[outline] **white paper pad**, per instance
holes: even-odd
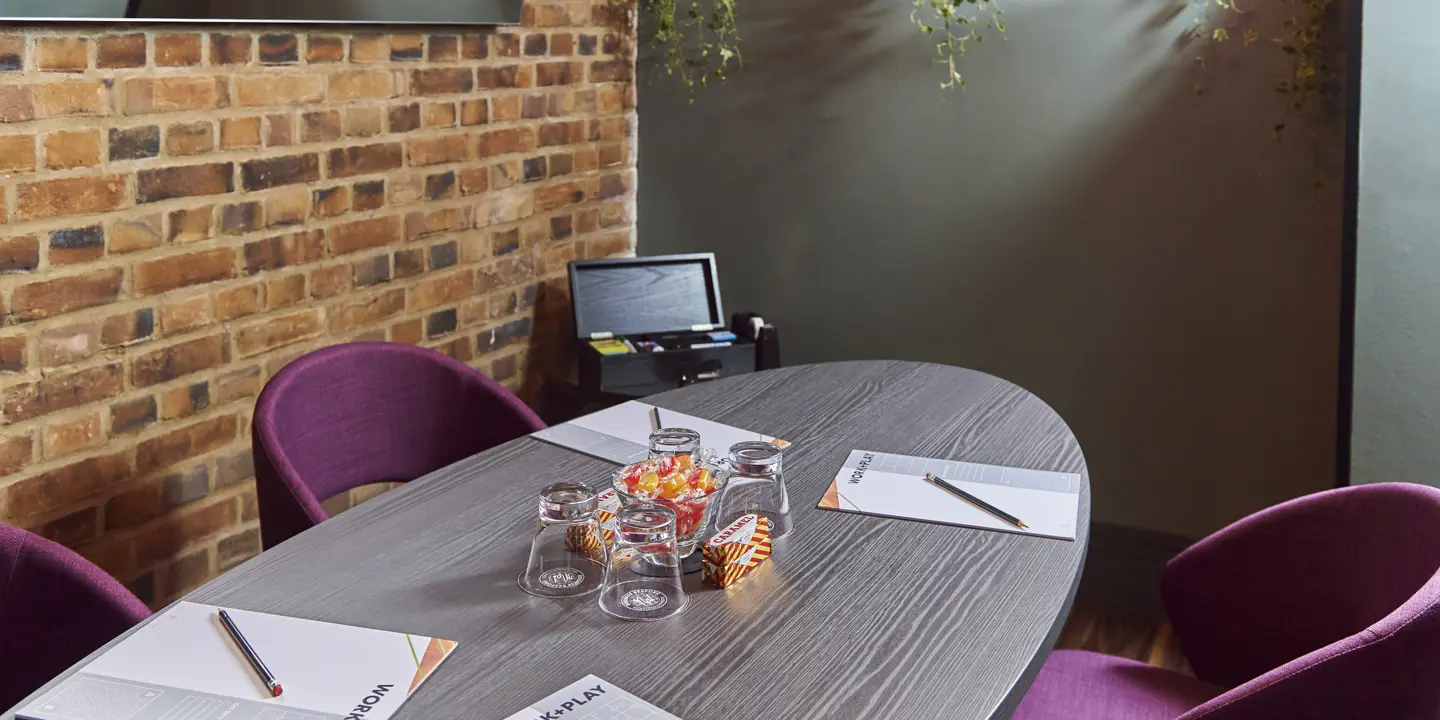
[[[608,461],[624,465],[645,460],[648,455],[648,440],[655,427],[653,411],[659,410],[661,428],[687,428],[700,433],[702,447],[712,448],[727,457],[730,446],[743,441],[766,441],[785,447],[790,443],[761,433],[741,429],[636,401],[630,401],[533,433],[532,437]]]
[[[593,675],[589,675],[538,702],[526,709],[510,716],[505,720],[680,720],[676,717]]]
[[[1080,493],[1080,476],[1073,473],[1059,473],[857,450],[852,452],[820,501],[819,508],[1075,540]],[[1020,519],[1030,528],[1023,531],[924,479],[926,472],[936,474],[986,502]]]
[[[366,720],[390,719],[419,684],[448,656],[456,644],[427,637],[228,609],[236,624],[284,688],[283,696],[273,699],[218,621],[218,608],[181,601],[17,714],[32,720],[341,720],[363,706]]]

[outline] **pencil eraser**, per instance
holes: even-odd
[[[279,697],[283,694],[283,689],[281,685],[277,683],[273,686],[272,693],[272,697]]]

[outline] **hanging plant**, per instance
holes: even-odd
[[[936,57],[933,62],[944,69],[945,78],[940,85],[942,89],[961,88],[966,84],[959,70],[958,61],[966,53],[968,43],[982,43],[988,30],[1004,34],[1007,25],[1000,19],[1001,11],[996,0],[915,0],[911,19],[925,36],[935,42]]]
[[[639,11],[642,15],[642,31],[649,46],[658,53],[659,67],[665,74],[677,78],[689,91],[707,85],[711,80],[722,81],[741,66],[736,10],[736,0],[707,0],[708,10],[702,8],[698,0],[638,0]]]

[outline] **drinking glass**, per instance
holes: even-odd
[[[624,506],[616,517],[615,539],[598,604],[606,614],[625,620],[650,621],[671,617],[683,611],[689,602],[681,583],[680,557],[675,529],[675,514],[670,508],[651,503],[638,503]]]
[[[694,455],[700,448],[700,434],[693,430],[681,428],[666,428],[653,431],[649,437],[649,459],[685,454]]]
[[[716,512],[716,530],[723,529],[743,515],[756,514],[769,520],[772,540],[777,540],[788,534],[793,528],[786,489],[782,473],[782,449],[768,442],[748,441],[735,444],[730,449],[729,474],[721,489]]]
[[[520,587],[530,594],[545,597],[571,597],[589,594],[601,589],[606,571],[606,546],[600,523],[596,515],[598,504],[597,494],[589,486],[574,482],[560,482],[545,487],[539,495],[539,514],[533,535],[528,563],[518,580]]]

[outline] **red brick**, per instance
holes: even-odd
[[[292,187],[270,195],[265,202],[265,214],[267,227],[273,227],[299,224],[305,221],[309,213],[310,189],[302,187]]]
[[[257,282],[217,292],[214,297],[216,319],[227,320],[256,313],[261,309],[261,285]]]
[[[160,563],[168,561],[184,550],[189,544],[232,529],[237,521],[237,505],[233,498],[227,497],[183,513],[167,516],[163,521],[148,528],[134,539],[134,549],[137,566],[143,568],[152,567]]]
[[[215,149],[214,129],[212,123],[206,121],[202,122],[178,123],[168,127],[165,134],[165,149],[168,154],[180,156],[187,156],[207,153]]]
[[[432,35],[429,40],[427,58],[432,63],[444,63],[455,62],[459,60],[459,39],[453,35]]]
[[[219,571],[223,572],[261,553],[261,540],[259,528],[253,528],[221,539],[217,547],[217,562]]]
[[[0,174],[28,173],[35,170],[37,164],[35,138],[33,134],[0,136]]]
[[[246,244],[243,251],[246,273],[252,274],[265,270],[312,262],[323,258],[325,250],[324,243],[325,234],[324,230],[308,230],[274,237]]]
[[[111,433],[116,435],[136,432],[154,423],[157,418],[157,406],[153,396],[145,396],[113,404],[110,408],[111,424]]]
[[[169,229],[167,237],[172,244],[187,244],[211,238],[214,234],[214,206],[201,206],[203,207],[185,209],[173,211],[168,215]]]
[[[241,107],[274,106],[292,106],[320,102],[324,96],[324,76],[317,74],[292,74],[267,73],[254,75],[239,75],[235,76],[236,104]]]
[[[228,81],[222,77],[186,77],[134,78],[125,80],[123,86],[123,110],[126,115],[135,115],[196,110],[211,110],[229,106]]]
[[[584,141],[584,121],[572,121],[570,122],[548,123],[541,126],[538,140],[541,147],[576,144]]]
[[[423,59],[423,36],[416,34],[397,34],[390,37],[390,60],[396,62]]]
[[[551,36],[549,52],[550,56],[568,56],[574,54],[574,36],[569,33],[557,33]]]
[[[404,311],[406,299],[405,289],[395,288],[367,298],[352,300],[339,307],[332,314],[330,331],[339,333],[374,324],[386,318],[392,317]]]
[[[355,70],[351,71],[334,72],[330,74],[327,97],[331,102],[387,98],[395,96],[395,76],[388,70]]]
[[[113,532],[138,527],[159,517],[164,511],[162,496],[163,485],[157,482],[145,484],[113,496],[105,504],[105,530]]]
[[[259,58],[261,63],[268,65],[294,64],[299,62],[299,41],[296,35],[288,33],[269,33],[260,35],[259,42]]]
[[[5,390],[3,409],[6,421],[16,422],[67,409],[110,397],[119,393],[124,385],[119,363],[112,363],[64,374],[49,375],[34,384],[14,386]]]
[[[141,33],[134,33],[125,35],[102,37],[98,39],[96,65],[102,69],[137,68],[145,67],[147,60],[147,43],[145,35]]]
[[[0,274],[29,272],[35,270],[39,263],[39,239],[33,235],[13,237],[0,237]]]
[[[633,77],[633,68],[628,60],[619,59],[606,61],[592,61],[590,71],[590,82],[594,83],[609,82],[629,82]]]
[[[38,347],[42,367],[52,368],[77,363],[92,357],[101,351],[101,325],[97,320],[48,329],[40,333]]]
[[[265,143],[267,147],[291,146],[294,142],[294,128],[293,117],[286,115],[268,115],[265,120],[266,124]]]
[[[421,128],[421,117],[418,102],[402,105],[395,105],[390,107],[387,114],[390,133],[405,133]]]
[[[356,34],[351,40],[350,59],[352,63],[369,63],[390,61],[390,36],[382,34]]]
[[[410,91],[412,95],[421,96],[467,93],[474,89],[474,72],[467,68],[428,68],[412,71],[410,77]]]
[[[207,293],[182,299],[171,300],[158,307],[160,327],[164,335],[173,335],[209,325],[214,321],[210,311],[210,299]]]
[[[382,108],[374,107],[351,107],[345,109],[344,128],[345,135],[349,137],[370,137],[378,135],[384,132],[384,124],[385,114]]]
[[[481,168],[464,169],[459,174],[461,193],[466,196],[485,192],[489,189],[489,173],[488,168]]]
[[[12,435],[0,439],[0,477],[2,477],[16,473],[30,464],[33,454],[32,440],[29,436],[19,435]]]
[[[412,166],[425,166],[437,164],[462,162],[470,158],[470,150],[469,135],[457,134],[422,140],[412,140],[407,143],[409,161]]]
[[[99,533],[99,507],[88,507],[44,524],[34,529],[35,533],[53,542],[68,546],[72,546],[92,539]]]
[[[342,215],[350,210],[350,190],[348,186],[341,185],[333,187],[314,190],[312,196],[311,211],[313,218],[322,219]]]
[[[128,253],[157,247],[161,242],[162,216],[157,214],[138,218],[114,221],[107,230],[107,250],[111,253]]]
[[[26,36],[19,34],[0,35],[0,72],[16,72],[25,70],[26,46]]]
[[[412,213],[406,217],[406,239],[411,241],[424,237],[440,233],[460,231],[470,227],[469,215],[464,208],[447,208],[442,210],[420,213]]]
[[[400,168],[403,163],[403,147],[401,143],[395,142],[338,148],[330,151],[328,159],[329,178],[343,178],[384,172]]]
[[[536,138],[533,130],[529,128],[509,128],[507,129],[490,131],[479,135],[478,156],[483,158],[512,153],[527,152],[536,148]]]
[[[472,60],[485,59],[488,55],[488,44],[489,34],[470,33],[465,35],[461,39],[461,55],[463,59]]]
[[[160,393],[159,398],[160,417],[164,420],[180,419],[191,416],[208,408],[209,404],[209,386],[207,382],[202,381],[197,383],[171,388]]]
[[[234,191],[234,164],[227,162],[201,165],[181,166],[139,171],[137,175],[137,202],[148,203],[177,198],[226,194]]]
[[[215,335],[208,337],[194,339],[136,357],[131,360],[131,379],[134,386],[141,388],[174,380],[198,372],[220,366],[228,360],[226,349],[226,335]]]
[[[431,128],[453,127],[456,123],[456,108],[454,103],[445,102],[443,103],[429,103],[424,108],[424,127]]]
[[[473,273],[468,269],[422,281],[411,288],[409,300],[409,310],[414,311],[427,310],[459,300],[472,294],[475,286]]]
[[[584,202],[587,197],[584,188],[578,183],[570,182],[537,189],[535,193],[535,212],[545,212],[569,205]]]
[[[46,168],[54,169],[66,169],[97,166],[101,161],[101,134],[95,130],[80,130],[78,131],[59,131],[46,134],[44,143]]]
[[[215,383],[214,401],[216,405],[223,405],[240,399],[254,397],[258,395],[263,385],[263,375],[259,365],[228,372],[216,378]],[[217,484],[228,484],[225,470],[225,466],[222,462],[218,467]],[[253,476],[253,468],[250,473],[237,480]],[[243,454],[248,458],[250,453],[247,451]]]
[[[399,219],[393,216],[353,222],[336,226],[331,229],[331,250],[336,255],[342,255],[399,241],[400,235]]]
[[[542,62],[537,65],[535,72],[537,86],[553,86],[574,84],[583,80],[583,63],[577,62]]]
[[[348,290],[350,275],[348,266],[341,265],[327,268],[322,268],[312,271],[308,282],[311,298],[322,299],[332,297]]]
[[[225,415],[187,426],[147,440],[138,445],[136,451],[136,470],[141,474],[147,474],[227,445],[235,439],[238,425],[236,417],[232,415]]]
[[[140,295],[156,294],[182,287],[230,278],[236,275],[234,250],[230,248],[217,248],[213,250],[181,254],[137,264],[135,268],[135,292]]]
[[[106,175],[43,181],[19,185],[17,192],[18,216],[22,219],[40,219],[63,216],[106,212],[119,209],[126,206],[126,178],[122,175]]]
[[[120,268],[109,268],[78,275],[46,279],[19,286],[13,290],[11,308],[15,319],[22,322],[50,317],[85,308],[93,307],[115,301],[120,295],[124,271]]]
[[[510,65],[511,66],[483,67],[477,69],[477,88],[483,89],[514,88],[523,86],[518,66]]]
[[[252,55],[252,37],[247,34],[228,34],[212,33],[210,37],[211,63],[215,65],[241,65],[250,63]]]
[[[23,334],[0,337],[0,373],[11,373],[22,372],[28,367],[28,336]]]
[[[471,126],[484,124],[488,123],[489,109],[487,99],[481,98],[462,101],[460,108],[460,123],[465,126]]]
[[[342,117],[340,111],[336,110],[305,112],[301,118],[300,137],[302,143],[327,142],[339,139],[342,135]]]
[[[142,308],[137,310],[120,314],[106,318],[102,324],[101,335],[102,344],[106,349],[132,344],[140,340],[146,339],[154,334],[154,310],[150,308]]]
[[[54,458],[99,446],[106,441],[102,426],[101,411],[96,410],[79,417],[47,424],[42,431],[42,447],[44,456],[48,459]]]
[[[155,65],[159,67],[175,67],[199,65],[202,57],[202,48],[201,35],[193,33],[163,33],[155,35]]]
[[[307,45],[307,60],[311,63],[331,63],[343,61],[345,56],[345,44],[344,39],[336,36],[311,34],[308,38]]]
[[[27,85],[0,85],[0,123],[17,123],[32,120],[36,117],[33,86]]]
[[[34,57],[37,68],[48,71],[71,72],[82,72],[89,68],[89,41],[83,38],[71,37],[42,37],[36,39]]]
[[[13,518],[25,518],[46,514],[67,506],[73,506],[122,483],[132,476],[127,451],[82,460],[23,480],[8,487],[8,514]]]
[[[312,153],[301,155],[248,161],[242,164],[242,172],[244,188],[249,191],[262,190],[287,185],[314,182],[320,178],[320,164],[318,155]]]
[[[240,329],[233,334],[237,354],[243,358],[288,345],[321,333],[324,328],[320,311],[315,308],[277,317],[272,317]]]
[[[305,277],[302,272],[270,279],[266,285],[266,303],[268,309],[282,308],[299,303],[305,298]]]
[[[168,564],[164,569],[163,578],[164,597],[174,597],[182,595],[200,586],[207,580],[214,576],[215,572],[211,565],[209,549],[202,549],[186,555]]]
[[[261,118],[257,116],[242,118],[229,118],[221,120],[220,137],[220,144],[223,149],[234,149],[257,148],[261,146]]]

